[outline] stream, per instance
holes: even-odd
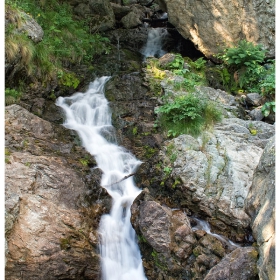
[[[107,280],[142,280],[147,279],[144,273],[140,251],[137,244],[135,232],[130,223],[130,207],[136,197],[141,191],[136,187],[132,175],[141,163],[129,152],[115,143],[114,130],[111,124],[111,111],[107,100],[104,95],[104,85],[111,77],[105,76],[90,83],[88,90],[84,93],[79,92],[69,97],[59,97],[56,102],[56,105],[62,108],[66,116],[64,126],[77,132],[82,142],[82,144],[89,153],[94,156],[98,166],[102,171],[101,186],[105,187],[112,198],[112,207],[110,213],[102,216],[99,227],[100,241],[100,248],[102,272],[102,279]]]

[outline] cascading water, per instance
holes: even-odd
[[[100,237],[100,246],[102,273],[103,280],[146,280],[142,264],[141,255],[136,240],[136,236],[130,222],[130,207],[134,199],[141,191],[135,186],[131,174],[133,174],[141,162],[123,148],[116,145],[112,140],[114,138],[111,122],[111,112],[104,94],[104,85],[111,77],[102,77],[89,84],[89,89],[84,93],[77,93],[70,97],[59,97],[56,102],[56,105],[61,107],[64,111],[66,115],[65,127],[77,131],[86,150],[95,157],[98,166],[103,172],[101,183],[112,197],[113,203],[110,214],[102,216],[99,229]],[[111,140],[108,141],[108,134],[109,135]]]
[[[162,42],[164,38],[168,35],[168,31],[166,29],[162,28],[151,28],[148,33],[148,37],[147,42],[143,49],[141,51],[145,58],[148,57],[160,57],[162,56],[167,52],[162,49]]]
[[[232,246],[236,247],[240,247],[241,246],[228,239],[222,236],[211,232],[211,229],[209,223],[207,221],[201,220],[197,218],[192,218],[196,221],[197,225],[192,228],[192,230],[196,230],[201,229],[205,231],[209,234],[215,237],[221,241]]]

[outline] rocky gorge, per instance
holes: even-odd
[[[265,121],[251,112],[259,109],[260,96],[250,92],[244,96],[249,109],[244,107],[243,99],[238,95],[232,95],[221,89],[205,86],[196,86],[194,93],[202,99],[211,100],[221,108],[223,119],[197,137],[186,134],[171,138],[154,126],[157,116],[154,110],[162,103],[162,96],[177,95],[177,88],[168,82],[169,73],[155,86],[151,81],[151,75],[147,70],[143,51],[149,35],[149,27],[144,22],[157,22],[164,12],[168,12],[168,22],[158,21],[168,30],[161,47],[167,54],[175,52],[187,53],[191,56],[212,59],[217,52],[217,43],[224,46],[244,38],[263,44],[268,51],[268,57],[274,57],[274,1],[252,1],[245,6],[239,1],[229,4],[222,1],[215,5],[204,1],[106,1],[70,0],[74,16],[78,19],[89,17],[92,32],[103,32],[110,40],[112,52],[98,56],[92,62],[92,71],[82,65],[73,65],[82,81],[77,89],[59,87],[55,81],[47,85],[32,83],[18,103],[5,107],[5,246],[6,279],[102,279],[100,263],[99,224],[102,215],[110,212],[112,199],[100,183],[101,173],[93,156],[86,151],[76,132],[63,127],[64,114],[55,104],[55,99],[60,96],[68,96],[77,91],[84,92],[91,81],[100,76],[112,76],[105,86],[105,95],[109,102],[118,144],[134,154],[142,163],[134,176],[134,181],[142,191],[131,206],[131,223],[136,233],[147,279],[275,279],[275,126],[273,121]],[[43,38],[42,29],[33,23],[30,38],[37,41]],[[12,70],[19,71],[15,66],[17,62],[6,64],[7,80]],[[200,221],[207,222],[210,230],[199,226]],[[239,22],[235,18],[241,14],[243,19]],[[186,90],[181,90],[180,94],[187,94]],[[155,59],[164,62],[164,57]]]

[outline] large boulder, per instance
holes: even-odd
[[[23,12],[21,12],[24,21],[23,25],[19,29],[20,32],[25,32],[29,38],[33,40],[36,43],[41,42],[43,38],[44,32],[41,26],[29,15]]]
[[[231,43],[237,43],[240,39],[245,39],[256,44],[262,44],[268,51],[268,56],[275,57],[275,1],[251,0],[245,3],[240,0],[234,2],[225,0],[212,2],[204,0],[200,1],[182,0],[166,1],[168,0],[159,0],[160,6],[168,12],[168,21],[174,25],[184,38],[190,39],[201,52],[209,58],[221,51],[226,47],[231,47]]]
[[[161,204],[150,195],[146,188],[135,200],[131,208],[131,220],[138,236],[140,248],[143,256],[143,263],[148,279],[195,279],[189,277],[193,276],[196,279],[203,279],[209,270],[213,267],[218,264],[225,255],[236,248],[228,244],[226,239],[220,240],[216,236],[209,234],[203,230],[194,230],[191,225],[191,221],[183,211],[178,209],[173,209]]]
[[[115,18],[114,13],[109,0],[88,0],[86,1],[80,1],[71,3],[74,7],[73,12],[74,10],[74,14],[80,18],[82,18],[86,19],[90,21],[90,27],[92,32],[97,31],[102,32],[113,29],[113,28],[115,24]]]
[[[217,232],[226,234],[237,241],[243,241],[246,236],[246,232],[250,224],[250,217],[246,214],[244,203],[252,183],[254,171],[258,164],[264,148],[269,138],[273,136],[275,132],[275,126],[256,121],[248,121],[235,118],[229,118],[223,120],[220,124],[216,125],[212,131],[205,132],[197,138],[187,135],[183,135],[168,141],[166,141],[161,153],[162,157],[163,166],[168,166],[172,171],[170,175],[177,183],[170,184],[167,179],[165,184],[166,188],[170,190],[175,201],[178,199],[180,207],[185,207],[195,213],[208,217],[209,221]],[[176,155],[176,159],[173,162],[170,158],[170,154]],[[250,132],[254,130],[254,135]]]
[[[259,247],[259,259],[258,263],[259,277],[262,280],[270,280],[275,279],[275,137],[273,137],[266,146],[264,150],[259,163],[254,173],[252,184],[245,202],[246,211],[251,219],[251,225],[253,233]]]
[[[91,172],[90,165],[94,167],[95,163],[89,154],[81,147],[74,144],[75,135],[60,126],[52,124],[32,114],[18,105],[12,105],[5,108],[6,141],[5,156],[6,165],[5,180],[5,232],[7,244],[6,249],[6,279],[100,279],[100,275],[97,228],[102,214],[109,211],[110,205],[110,199],[106,191],[99,186],[99,182],[101,174],[99,170]]]
[[[242,248],[237,248],[231,253],[224,257],[219,264],[212,268],[204,279],[205,280],[216,280],[231,279],[248,280],[252,280],[256,279],[257,273],[257,267],[256,262],[258,255],[258,253],[256,249],[252,247],[246,247]]]

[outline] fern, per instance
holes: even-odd
[[[221,120],[222,116],[221,111],[213,104],[215,103],[210,103],[197,97],[194,94],[190,93],[188,95],[176,97],[174,101],[170,103],[164,105],[157,108],[155,112],[159,115],[159,123],[164,129],[168,131],[168,136],[172,136],[174,137],[181,134],[190,134],[195,136],[200,134],[203,128]]]

